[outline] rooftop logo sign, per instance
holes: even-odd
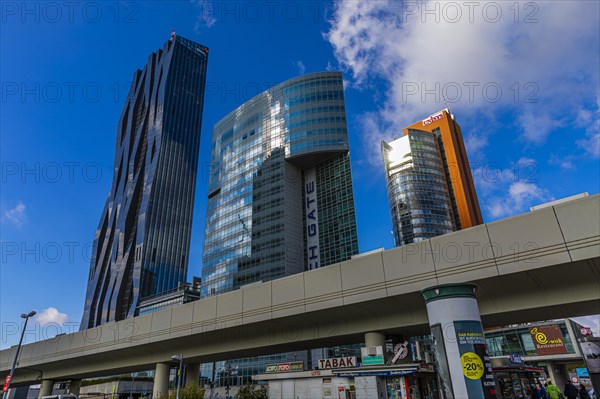
[[[434,122],[444,118],[443,110],[439,112],[430,116],[422,121],[422,125],[425,126],[430,124]]]

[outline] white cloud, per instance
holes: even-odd
[[[597,105],[595,110],[592,110],[583,108],[579,110],[575,125],[586,129],[586,138],[575,141],[578,147],[584,150],[584,153],[593,157],[594,158],[600,158],[600,91],[597,97]]]
[[[487,207],[491,217],[498,218],[510,216],[527,211],[530,206],[537,205],[552,200],[553,198],[550,193],[546,190],[533,183],[517,182],[510,184],[507,195],[487,201]]]
[[[217,20],[215,17],[215,8],[211,1],[207,0],[192,0],[192,3],[196,5],[200,9],[200,13],[197,15],[196,22],[193,29],[197,34],[203,27],[211,28],[216,24]]]
[[[562,157],[552,153],[548,162],[552,165],[556,165],[560,167],[561,169],[566,171],[571,170],[575,170],[576,168],[574,163],[573,162],[574,157],[571,155],[564,156]]]
[[[480,153],[488,144],[488,138],[483,135],[474,134],[470,134],[465,136],[465,144],[468,155],[474,155]]]
[[[374,120],[381,127],[363,132],[364,143],[373,142],[372,132],[394,132],[448,105],[459,118],[510,110],[522,140],[536,145],[544,143],[560,126],[573,123],[578,117],[580,109],[589,109],[596,101],[600,66],[599,45],[597,29],[600,6],[598,2],[506,2],[482,3],[426,1],[422,2],[400,2],[393,0],[373,1],[336,1],[330,29],[325,36],[333,46],[336,58],[343,68],[352,74],[354,87],[364,88],[376,80],[385,82],[385,99]],[[492,22],[496,6],[502,7],[500,20]],[[480,142],[490,133],[482,129]],[[483,116],[479,121],[482,128],[486,126]],[[472,12],[466,4],[476,4]],[[456,6],[461,13],[457,20]]]
[[[596,133],[588,139],[582,139],[577,141],[577,145],[590,155],[595,158],[600,158],[600,133]]]
[[[600,337],[600,315],[593,315],[589,316],[575,317],[572,319],[581,325],[585,327],[591,328],[594,336],[596,337]]]
[[[59,326],[63,326],[67,322],[69,321],[67,314],[61,312],[57,309],[53,307],[49,307],[41,312],[36,316],[36,321],[42,325],[42,326],[50,324],[54,324]]]
[[[551,132],[564,125],[562,121],[556,119],[551,115],[546,113],[542,114],[538,114],[530,108],[521,113],[518,117],[518,121],[520,125],[522,133],[522,138],[526,141],[536,144],[540,144],[544,143]]]
[[[551,193],[538,185],[538,164],[534,159],[524,157],[504,168],[492,163],[483,165],[472,170],[478,195],[489,215],[494,219],[511,216],[528,211],[529,207],[550,201],[554,199]]]
[[[7,221],[17,227],[22,227],[27,221],[26,209],[26,205],[20,200],[15,207],[8,210],[4,211],[3,220]]]
[[[301,75],[305,74],[306,70],[306,68],[304,64],[301,60],[299,60],[294,64],[298,69],[298,73]]]

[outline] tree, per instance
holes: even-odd
[[[235,397],[237,399],[268,399],[268,395],[267,388],[263,385],[258,386],[258,385],[247,384],[241,387],[239,391]]]
[[[182,399],[203,399],[205,393],[203,388],[196,384],[190,384],[180,389],[180,393],[179,398]],[[167,399],[176,399],[176,390],[172,390],[169,395]]]

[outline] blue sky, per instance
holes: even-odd
[[[189,277],[200,274],[212,126],[233,108],[276,83],[304,73],[335,69],[344,71],[360,252],[393,245],[379,142],[398,135],[401,128],[449,106],[463,130],[485,221],[489,221],[528,211],[529,206],[586,191],[591,194],[600,192],[599,75],[598,2],[455,3],[378,1],[316,2],[229,2],[201,1],[97,2],[2,2],[1,19],[1,175],[0,210],[2,254],[0,289],[1,348],[16,343],[19,314],[35,308],[41,314],[25,338],[30,341],[77,328],[82,313],[93,237],[111,184],[117,121],[135,68],[143,68],[149,54],[162,46],[174,28],[179,34],[210,47],[210,54],[190,260]]]

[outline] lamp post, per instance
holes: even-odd
[[[7,376],[7,380],[6,389],[3,393],[3,399],[8,395],[8,390],[10,386],[10,383],[14,373],[18,359],[27,324],[29,318],[34,316],[37,312],[33,310],[26,314],[21,314],[21,317],[25,319],[24,327],[23,328],[13,363],[9,376]]]
[[[180,387],[181,377],[181,373],[183,361],[183,356],[182,354],[180,355],[175,355],[171,357],[172,360],[180,362],[179,363],[177,377],[177,384],[176,399],[179,399]]]
[[[223,370],[224,370],[227,377],[226,388],[226,395],[228,399],[229,397],[231,378],[232,374],[238,375],[237,368],[238,370],[238,366],[233,366],[230,361],[226,361]]]
[[[131,387],[130,385],[130,390],[129,399],[133,399],[133,386],[135,379],[135,374],[133,373],[131,373],[132,378]]]

